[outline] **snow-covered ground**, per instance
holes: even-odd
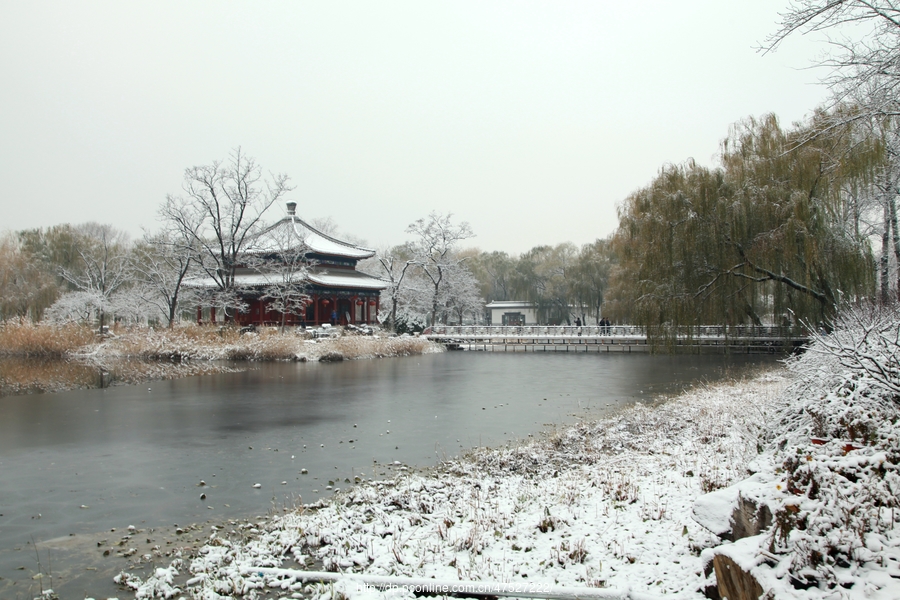
[[[513,589],[556,594],[573,589],[580,597],[615,598],[702,598],[706,589],[716,587],[713,555],[726,556],[755,579],[767,599],[900,598],[900,538],[895,520],[900,516],[900,419],[897,370],[867,369],[869,364],[896,365],[898,343],[878,349],[866,333],[842,338],[840,333],[820,339],[812,351],[781,368],[747,380],[699,388],[655,405],[636,405],[611,418],[561,429],[537,439],[472,452],[428,472],[413,472],[398,464],[391,480],[353,482],[330,498],[251,525],[211,527],[204,547],[160,564],[161,556],[145,555],[153,574],[143,579],[131,569],[117,578],[140,598],[309,597],[336,599],[413,598],[414,587],[377,587],[364,584],[380,576],[413,578],[407,582],[489,582]],[[770,524],[732,543],[732,510],[739,495],[768,510]],[[341,574],[336,582],[308,582],[297,569]],[[855,362],[840,352],[849,348],[866,359]]]
[[[727,485],[746,475],[746,465],[758,455],[757,444],[785,381],[781,374],[769,374],[751,381],[698,389],[657,406],[638,405],[611,419],[575,425],[540,439],[491,450],[485,449],[442,465],[431,473],[400,471],[392,480],[363,482],[336,494],[334,498],[270,520],[247,539],[246,529],[209,531],[209,541],[196,558],[177,560],[143,581],[128,573],[121,579],[136,590],[138,598],[175,597],[213,598],[241,594],[260,598],[267,587],[287,596],[300,596],[305,585],[284,572],[258,570],[262,567],[281,567],[286,556],[310,569],[456,580],[476,580],[603,588],[695,597],[705,579],[699,553],[719,540],[690,516],[694,500],[704,492]],[[341,592],[350,597],[383,594],[351,583],[312,587],[315,594],[328,596]],[[191,572],[188,584],[175,591],[176,571]]]

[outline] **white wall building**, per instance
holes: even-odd
[[[485,306],[490,312],[490,323],[493,325],[510,325],[514,326],[527,325],[538,325],[536,308],[533,303],[522,301],[493,301]]]

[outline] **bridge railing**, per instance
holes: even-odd
[[[425,333],[430,336],[471,338],[476,337],[558,337],[575,336],[646,337],[646,328],[631,325],[589,326],[547,326],[539,325],[517,326],[460,325],[436,325]],[[695,326],[673,327],[663,332],[654,332],[659,337],[666,335],[677,338],[763,338],[786,339],[806,337],[806,333],[793,327],[740,325],[738,326]]]

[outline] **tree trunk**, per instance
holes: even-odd
[[[893,245],[895,261],[895,265],[898,267],[897,274],[897,287],[895,291],[897,295],[898,299],[900,299],[900,232],[898,232],[898,224],[896,200],[896,196],[892,195],[889,201],[891,226],[893,234]]]
[[[395,332],[397,331],[396,322],[396,315],[398,303],[398,299],[395,295],[392,299],[392,306],[390,316],[390,328]]]
[[[886,303],[889,299],[889,273],[890,233],[891,223],[889,202],[885,199],[883,222],[882,244],[880,262],[880,273],[881,283],[880,287],[881,295],[881,301]]]

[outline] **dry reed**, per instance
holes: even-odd
[[[26,320],[11,320],[0,323],[0,355],[39,357],[61,357],[68,353],[75,352],[96,341],[97,336],[96,332],[84,325],[76,324],[55,325],[40,323],[36,324]]]
[[[366,358],[385,358],[437,352],[441,351],[442,347],[425,339],[412,337],[385,337],[348,334],[314,340],[309,333],[301,331],[280,332],[277,328],[262,328],[255,332],[241,334],[238,329],[229,327],[222,328],[190,325],[167,330],[141,329],[130,330],[104,342],[98,350],[101,355],[139,358],[147,360],[221,360],[244,361],[293,361],[318,360],[327,355],[348,360]]]
[[[327,355],[341,359],[384,358],[439,352],[443,348],[423,338],[366,336],[343,332],[336,337],[314,340],[309,333],[297,330],[282,333],[276,328],[263,328],[256,332],[242,334],[238,328],[189,325],[168,329],[159,329],[138,327],[125,329],[114,328],[113,334],[101,338],[89,327],[77,324],[54,325],[15,320],[0,323],[0,356],[13,356],[59,358],[69,355],[104,357],[126,357],[152,361],[213,360],[258,361],[293,361],[318,360]]]

